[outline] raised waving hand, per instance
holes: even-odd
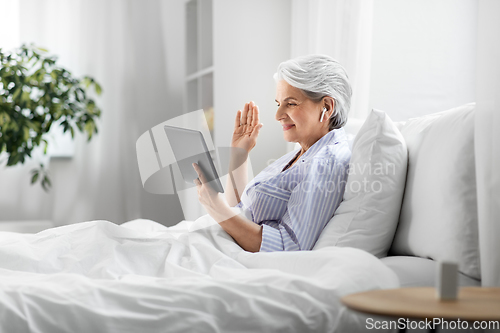
[[[243,109],[243,111],[239,110],[236,115],[233,135],[231,145],[231,147],[240,148],[244,149],[249,153],[253,149],[256,144],[257,138],[261,128],[262,128],[263,124],[259,122],[259,109],[257,105],[253,102],[246,103]]]

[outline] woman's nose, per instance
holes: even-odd
[[[275,118],[278,122],[279,121],[284,118],[285,114],[284,115],[283,108],[280,106],[278,106],[275,116]]]

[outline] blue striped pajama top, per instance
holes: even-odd
[[[246,187],[241,197],[241,201],[236,207],[241,208],[246,216],[256,223],[263,226],[262,241],[260,251],[274,251],[309,250],[313,247],[321,232],[336,210],[342,199],[347,179],[347,170],[351,155],[344,130],[340,128],[329,132],[308,149],[293,166],[282,172],[283,168],[299,153],[300,149],[291,152],[283,156],[267,167],[252,180]]]

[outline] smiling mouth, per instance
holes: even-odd
[[[290,124],[292,125],[282,125],[283,129],[283,131],[286,131],[290,129],[296,125]]]

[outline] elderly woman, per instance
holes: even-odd
[[[282,125],[285,141],[299,143],[301,148],[284,155],[266,168],[251,181],[247,182],[246,159],[255,145],[262,125],[259,121],[259,109],[253,102],[247,103],[243,109],[237,112],[231,147],[235,148],[231,158],[230,173],[224,196],[211,189],[197,164],[193,165],[199,176],[195,181],[200,201],[212,218],[219,222],[221,227],[245,250],[255,252],[259,251],[310,250],[342,200],[347,176],[346,170],[351,154],[343,128],[347,120],[352,91],[344,68],[336,60],[324,55],[310,55],[297,58],[281,63],[274,77],[277,83],[276,96],[277,109],[275,119]],[[232,206],[240,209],[242,214],[235,214]]]

